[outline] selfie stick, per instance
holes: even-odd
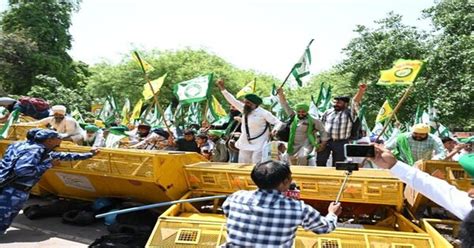
[[[352,173],[352,171],[346,171],[345,174],[346,175],[342,185],[340,189],[339,190],[335,203],[338,204],[341,196],[346,184],[349,177]]]

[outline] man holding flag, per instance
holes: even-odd
[[[287,152],[290,157],[290,163],[296,165],[308,165],[308,159],[314,148],[316,148],[318,152],[324,150],[329,139],[329,135],[325,130],[324,126],[320,120],[314,119],[308,114],[309,108],[309,104],[300,103],[295,106],[295,110],[291,109],[287,101],[282,88],[279,88],[277,92],[281,105],[292,121],[290,124],[290,129]],[[317,135],[318,131],[320,133],[321,142],[319,145]]]
[[[270,124],[275,126],[272,132],[272,136],[276,134],[277,130],[279,130],[283,123],[276,118],[273,114],[258,106],[262,104],[262,99],[258,96],[254,94],[249,94],[245,95],[243,103],[239,101],[225,89],[224,82],[221,78],[216,83],[227,101],[238,110],[243,113],[242,120],[242,133],[235,145],[240,149],[238,163],[261,163],[263,146],[268,142],[270,131]]]

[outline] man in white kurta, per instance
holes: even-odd
[[[35,122],[29,123],[35,125],[43,125],[53,129],[59,133],[63,140],[68,141],[72,141],[77,144],[82,145],[83,141],[83,136],[84,130],[80,126],[76,120],[69,116],[65,116],[66,112],[66,107],[62,105],[56,105],[51,108],[54,116],[47,117]]]
[[[275,126],[271,132],[273,136],[277,133],[275,132],[280,129],[283,123],[279,120],[270,112],[258,106],[263,102],[261,98],[253,94],[246,95],[244,101],[242,102],[237,99],[225,89],[224,82],[222,79],[218,79],[217,85],[228,102],[243,114],[242,119],[242,133],[235,145],[239,150],[239,154],[238,163],[259,163],[262,159],[262,151],[264,146],[268,141],[270,137],[270,124]]]

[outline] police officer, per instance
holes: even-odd
[[[61,140],[59,135],[56,131],[48,130],[36,130],[29,131],[28,135],[29,140],[23,142],[19,142],[9,146],[1,162],[0,169],[10,168],[8,172],[0,171],[0,177],[2,180],[9,179],[7,183],[0,190],[0,233],[4,233],[11,224],[14,218],[19,212],[28,198],[31,188],[37,183],[44,172],[48,169],[52,167],[52,160],[82,160],[90,158],[96,154],[98,150],[94,149],[87,153],[66,153],[52,151],[61,144]]]

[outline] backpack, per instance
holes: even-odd
[[[352,123],[351,134],[349,138],[351,140],[356,140],[360,139],[364,136],[362,127],[362,123],[359,117],[357,116],[355,120],[353,120],[351,115],[350,112],[352,110],[348,109],[349,118]]]
[[[45,99],[31,97],[23,96],[19,99],[20,104],[24,107],[27,108],[30,106],[36,111],[38,112],[42,112],[46,110],[49,110],[50,107],[47,101],[43,100]]]
[[[277,135],[278,140],[282,141],[287,142],[289,141],[290,131],[291,124],[293,121],[296,115],[294,115],[291,117],[285,122],[284,123],[283,127],[277,131]]]

